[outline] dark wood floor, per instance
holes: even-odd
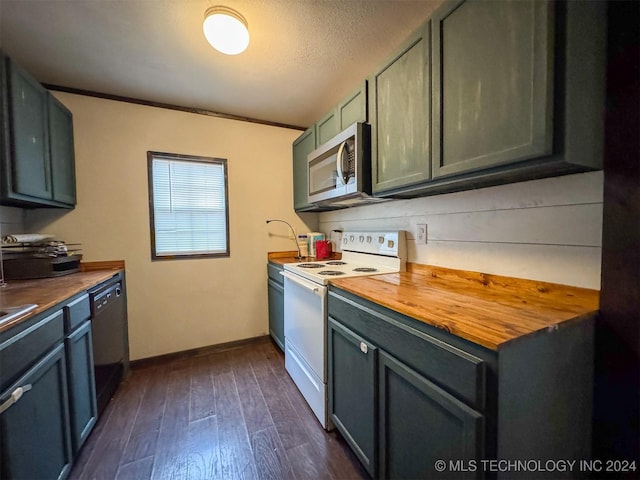
[[[135,479],[238,479],[243,478],[276,479],[351,479],[368,478],[366,473],[337,432],[328,433],[323,430],[284,369],[284,355],[268,340],[207,355],[170,361],[163,364],[134,369],[131,375],[120,387],[87,441],[70,475],[70,479]]]

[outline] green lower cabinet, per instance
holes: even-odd
[[[426,478],[479,478],[481,472],[455,472],[450,469],[451,462],[467,465],[484,457],[484,416],[458,400],[401,362],[384,352],[380,352],[379,364],[380,477],[409,479]],[[447,462],[444,471],[439,471],[437,461]]]
[[[284,282],[283,278],[280,274],[283,270],[282,265],[271,263],[267,263],[268,281],[268,303],[269,325],[269,331],[270,335],[273,340],[284,353],[285,346],[284,321]]]
[[[284,343],[285,339],[284,332],[284,289],[283,285],[277,283],[269,278],[268,283],[268,295],[269,317],[269,330],[272,338],[282,351],[284,351]]]
[[[578,469],[571,472],[498,470],[487,461],[545,460],[558,459],[577,461],[590,458],[593,376],[594,316],[566,324],[555,330],[524,336],[493,351],[331,285],[328,297],[328,373],[329,410],[332,421],[372,477],[385,479],[490,478],[506,479],[527,478],[555,480],[559,477],[582,478]]]
[[[91,326],[91,320],[86,320],[82,325],[70,334],[66,340],[70,406],[73,452],[78,452],[96,423],[98,414],[97,409],[93,362],[93,356]]]
[[[18,387],[22,387],[24,393],[16,402],[0,414],[0,456],[1,460],[0,477],[4,479],[61,479],[66,477],[71,467],[72,457],[65,358],[65,350],[62,343],[39,361],[0,397],[0,404],[4,404]]]
[[[329,392],[329,409],[330,419],[343,436],[372,478],[377,476],[377,430],[376,407],[377,361],[378,351],[376,347],[330,317],[328,323],[328,347],[329,367],[328,374],[330,387]]]

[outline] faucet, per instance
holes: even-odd
[[[272,222],[281,222],[287,224],[290,229],[293,235],[296,244],[298,255],[294,258],[298,259],[302,259],[301,251],[299,245],[298,246],[297,236],[294,229],[293,228],[289,223],[283,220],[277,219],[269,219],[265,221],[268,224]]]

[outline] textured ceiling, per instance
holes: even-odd
[[[5,52],[43,83],[199,109],[304,127],[311,125],[394,52],[407,36],[429,16],[442,0],[75,0],[0,0],[0,46]],[[216,3],[237,9],[247,19],[251,37],[249,48],[240,56],[225,56],[208,45],[202,33],[203,11]]]

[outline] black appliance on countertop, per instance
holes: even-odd
[[[5,280],[34,279],[55,277],[70,274],[80,271],[80,263],[83,256],[79,253],[82,249],[76,248],[81,244],[67,244],[61,241],[48,241],[37,243],[30,243],[2,244],[2,256],[4,275]]]

